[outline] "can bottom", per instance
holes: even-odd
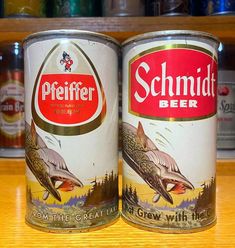
[[[186,13],[174,12],[176,13],[172,12],[174,13],[169,13],[161,14],[161,16],[187,16],[190,14]]]
[[[0,157],[11,158],[21,158],[25,157],[25,149],[19,148],[0,148]]]
[[[131,221],[122,213],[121,216],[124,221],[125,222],[130,225],[136,228],[137,228],[148,231],[155,232],[163,233],[168,234],[183,234],[199,232],[206,230],[216,225],[216,217],[215,220],[207,225],[206,225],[202,227],[198,227],[189,229],[185,229],[169,228],[155,227],[155,228],[140,224],[136,223],[135,223]]]
[[[210,16],[223,15],[235,15],[235,11],[223,11],[219,12],[215,12],[209,15],[212,15]]]
[[[36,224],[32,223],[25,218],[25,220],[26,224],[32,228],[33,228],[40,231],[54,233],[73,233],[86,232],[99,230],[110,226],[117,222],[120,216],[120,213],[118,213],[111,222],[90,227],[80,229],[76,228],[48,228],[40,226],[39,226]]]

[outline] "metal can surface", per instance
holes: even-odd
[[[189,9],[190,9],[189,11],[192,16],[203,16],[208,15],[208,0],[200,0],[194,1],[196,0],[190,0],[189,3]]]
[[[18,42],[4,42],[0,44],[0,157],[24,157],[24,131],[25,127],[24,122],[24,97],[23,56],[22,45]]]
[[[103,16],[144,16],[145,12],[145,4],[144,0],[103,0],[102,3],[103,12]]]
[[[118,180],[117,176],[118,162],[118,86],[117,75],[118,61],[117,54],[119,46],[115,40],[107,36],[86,31],[66,30],[57,30],[37,33],[28,37],[24,43],[25,55],[25,91],[26,142],[25,146],[27,169],[26,173],[27,183],[27,199],[26,222],[33,227],[50,232],[61,232],[84,231],[109,224],[118,218]]]
[[[198,1],[190,0],[190,11],[192,15],[200,16],[209,15],[234,15],[235,11],[235,1],[227,0],[219,0],[221,1],[215,0],[200,0]]]
[[[234,60],[235,52],[235,46],[230,44],[223,44],[219,50],[219,60],[218,83],[218,118],[217,141],[217,149],[235,149],[235,64]]]
[[[145,5],[145,15],[148,16],[158,16],[162,14],[162,0],[146,0]]]
[[[216,128],[217,53],[218,42],[211,34],[193,31],[166,31],[149,33],[137,36],[124,42],[123,55],[123,186],[123,200],[122,215],[127,222],[136,226],[151,230],[176,233],[197,231],[205,229],[213,225],[216,221],[215,202]]]
[[[16,0],[4,0],[4,17],[45,17],[46,15],[46,1],[44,0],[33,0],[35,1],[29,0],[20,0],[22,1]]]
[[[53,7],[52,5],[53,11],[53,17],[69,17],[88,16],[96,16],[100,14],[98,13],[97,12],[98,8],[99,10],[98,1],[96,0],[53,0]],[[101,4],[100,2],[99,5]]]
[[[162,7],[162,15],[169,16],[183,15],[187,15],[189,14],[188,1],[189,0],[163,0],[161,1]]]
[[[221,1],[215,0],[211,0],[213,1],[208,1],[208,9],[210,14],[213,15],[228,15],[235,14],[235,1],[233,0],[219,0]]]

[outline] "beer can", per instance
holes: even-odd
[[[215,0],[211,1],[208,1],[208,9],[210,14],[213,15],[234,15],[235,13],[235,1],[233,0],[223,0],[217,1],[219,0]]]
[[[0,157],[24,157],[24,127],[25,129],[24,120],[24,88],[23,55],[21,43],[17,42],[2,42],[0,45]]]
[[[144,16],[145,12],[145,1],[143,0],[102,0],[103,16]]]
[[[235,52],[235,46],[232,44],[222,44],[219,49],[219,59],[218,82],[218,118],[217,141],[217,148],[220,150],[235,150],[235,64],[234,60]]]
[[[92,16],[96,16],[101,14],[96,12],[98,11],[100,7],[98,4],[101,5],[100,1],[96,0],[53,0],[53,8],[52,6],[53,17],[67,17]]]
[[[192,16],[204,16],[208,15],[208,0],[200,0],[194,1],[196,0],[190,0],[189,3],[189,9],[190,9],[189,11]]]
[[[146,0],[145,3],[145,15],[148,16],[158,16],[162,14],[162,0]]]
[[[118,61],[117,55],[119,48],[118,42],[108,36],[92,32],[75,30],[51,30],[30,35],[24,42],[25,60],[25,103],[26,137],[25,148],[27,168],[26,172],[27,190],[26,222],[31,226],[38,229],[51,232],[79,232],[106,226],[115,221],[119,217],[118,206],[118,85],[117,75]]]
[[[46,0],[33,0],[35,1],[29,0],[20,0],[22,1],[16,0],[4,0],[3,4],[4,8],[4,17],[45,17],[46,15]]]
[[[135,226],[149,230],[172,233],[194,232],[206,229],[215,224],[216,219],[215,200],[216,186],[215,182],[216,162],[216,149],[217,69],[217,56],[218,40],[210,34],[198,31],[182,30],[171,30],[167,31],[153,32],[133,37],[123,43],[123,193],[122,215],[127,222]]]
[[[187,15],[189,14],[188,0],[162,0],[160,4],[162,4],[162,15],[169,16]]]
[[[235,2],[230,0],[200,0],[198,1],[190,0],[190,11],[192,15],[200,16],[209,15],[233,15],[235,12]]]

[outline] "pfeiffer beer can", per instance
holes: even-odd
[[[218,40],[210,34],[194,31],[179,31],[164,31],[148,33],[131,38],[123,43],[123,165],[123,206],[122,215],[127,222],[149,230],[173,233],[192,232],[202,230],[214,225],[216,220],[215,199],[216,186],[215,182],[216,150],[217,68],[217,58]]]
[[[30,36],[24,41],[25,57],[25,81],[26,145],[27,181],[27,199],[26,222],[31,226],[38,229],[51,232],[62,232],[83,231],[107,225],[114,221],[118,216],[118,178],[117,174],[118,164],[118,82],[117,78],[118,62],[117,54],[119,47],[118,42],[107,36],[86,31],[70,30],[56,30],[37,33]]]

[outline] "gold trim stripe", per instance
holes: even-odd
[[[193,45],[177,44],[166,44],[168,45],[164,45],[156,47],[151,48],[140,53],[131,59],[129,63],[131,64],[132,63],[139,58],[145,55],[150,54],[154,52],[158,52],[158,51],[178,49],[184,48],[186,50],[190,50],[199,51],[205,54],[210,56],[212,59],[216,61],[216,63],[218,62],[217,59],[217,57],[210,51],[204,48]]]

